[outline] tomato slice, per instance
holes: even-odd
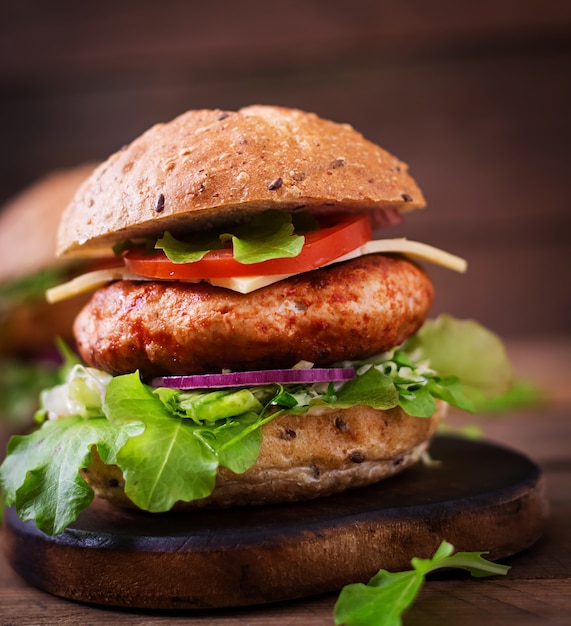
[[[210,251],[201,260],[191,263],[176,264],[169,260],[161,249],[151,256],[140,250],[132,250],[125,253],[124,258],[127,269],[131,272],[149,278],[179,280],[196,280],[212,278],[224,278],[263,275],[296,274],[316,269],[355,249],[371,239],[371,227],[368,215],[343,215],[330,217],[331,225],[306,234],[304,246],[297,257],[273,259],[253,264],[242,264],[234,259],[231,248]]]

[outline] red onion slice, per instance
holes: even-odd
[[[152,380],[151,384],[156,387],[164,387],[181,390],[251,386],[276,383],[284,384],[301,383],[334,382],[350,380],[355,376],[354,368],[310,368],[308,369],[283,369],[237,372],[214,374],[158,377]]]

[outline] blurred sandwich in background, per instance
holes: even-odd
[[[94,170],[96,163],[87,163],[71,168],[54,171],[46,175],[12,198],[0,210],[0,421],[17,425],[29,423],[36,408],[38,391],[56,379],[58,363],[57,338],[63,339],[69,346],[73,347],[72,322],[89,296],[80,296],[55,304],[48,304],[45,293],[47,289],[86,270],[86,261],[56,259],[56,234],[61,214],[80,185]]]

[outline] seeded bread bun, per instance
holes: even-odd
[[[63,276],[73,275],[77,262],[56,258],[56,237],[59,222],[62,212],[80,186],[96,167],[96,163],[87,163],[75,167],[57,170],[49,173],[8,201],[0,211],[0,294],[0,353],[21,356],[34,356],[53,349],[56,336],[62,337],[69,343],[73,342],[72,327],[76,315],[86,301],[85,296],[51,305],[46,302],[44,291],[50,278],[40,279],[39,272],[59,269]]]
[[[59,222],[63,211],[81,184],[86,180],[96,167],[95,162],[70,168],[57,170],[47,174],[12,198],[0,209],[0,283],[32,274],[59,262],[56,256],[56,241]]]
[[[106,248],[120,240],[145,236],[168,230],[175,234],[182,229],[205,228],[222,222],[239,221],[259,211],[274,208],[290,211],[305,207],[316,213],[367,211],[383,208],[405,211],[423,207],[425,203],[421,191],[407,172],[407,165],[366,139],[349,125],[325,120],[314,114],[287,108],[257,105],[230,112],[219,110],[190,111],[165,124],[156,125],[103,163],[77,193],[63,216],[58,239],[58,253],[63,254]]]
[[[412,417],[397,407],[383,412],[361,404],[345,409],[313,409],[301,415],[285,414],[264,425],[261,453],[255,465],[242,474],[236,474],[224,468],[219,470],[215,489],[208,498],[188,503],[178,502],[173,509],[196,508],[210,506],[226,507],[298,501],[339,493],[347,489],[372,484],[397,473],[414,464],[426,449],[446,405],[440,402],[437,411],[430,419]],[[133,504],[125,494],[123,476],[118,466],[104,465],[94,448],[92,455],[93,463],[80,472],[97,495],[117,505],[133,508]]]

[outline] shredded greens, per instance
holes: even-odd
[[[102,371],[84,366],[68,353],[62,373],[62,382],[41,393],[41,407],[36,417],[41,426],[30,435],[12,438],[7,457],[0,468],[0,481],[8,506],[14,506],[21,519],[33,519],[40,528],[50,533],[60,533],[91,501],[90,491],[77,472],[90,463],[91,448],[95,446],[104,462],[118,465],[124,475],[126,495],[141,509],[156,512],[169,510],[177,500],[188,501],[205,497],[212,491],[218,467],[226,467],[237,473],[245,471],[255,463],[260,451],[262,425],[284,412],[304,413],[315,407],[343,408],[362,403],[383,410],[398,406],[411,415],[426,418],[434,413],[436,398],[463,409],[473,410],[472,401],[464,394],[460,380],[479,366],[475,360],[466,359],[458,377],[449,372],[443,377],[433,369],[430,345],[417,341],[361,362],[340,364],[356,368],[356,377],[346,382],[305,384],[272,385],[191,392],[147,386],[137,372],[114,377]],[[471,342],[479,343],[490,332],[471,324],[465,328],[470,337],[458,342],[462,350],[469,350]],[[477,379],[481,391],[488,384],[484,375]]]
[[[402,626],[402,614],[414,601],[428,574],[442,568],[453,568],[467,570],[473,577],[482,577],[506,574],[511,567],[494,563],[481,557],[484,552],[458,552],[453,554],[454,548],[450,543],[443,541],[431,559],[412,558],[412,570],[392,573],[382,569],[366,585],[360,583],[349,585],[343,588],[334,608],[335,624],[347,626]]]

